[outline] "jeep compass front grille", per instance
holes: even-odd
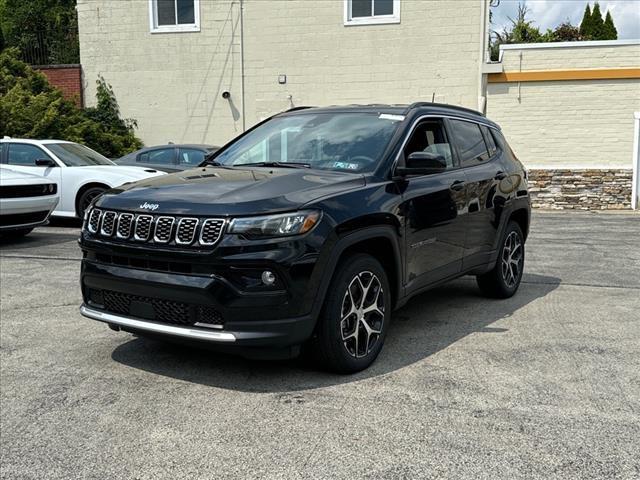
[[[95,208],[89,214],[86,226],[89,233],[100,236],[109,237],[115,237],[119,240],[126,240],[138,242],[145,242],[176,246],[215,246],[220,240],[224,231],[225,219],[209,218],[201,219],[192,217],[156,216],[148,214],[137,214],[125,212],[106,211]]]

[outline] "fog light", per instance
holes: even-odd
[[[276,279],[276,277],[274,273],[270,271],[263,271],[261,277],[263,284],[267,286],[271,286],[275,283]]]

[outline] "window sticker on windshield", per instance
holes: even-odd
[[[345,162],[334,162],[333,167],[334,168],[348,170],[358,170],[359,166],[358,164]]]
[[[403,121],[405,118],[406,117],[402,115],[386,114],[380,114],[379,117],[381,119],[385,119],[395,121]]]

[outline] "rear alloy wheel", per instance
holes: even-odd
[[[106,188],[100,187],[92,187],[83,192],[78,201],[77,212],[79,217],[83,219],[84,213],[94,199],[106,191]]]
[[[370,255],[359,254],[347,259],[338,269],[328,291],[316,334],[310,343],[317,362],[322,366],[341,373],[352,373],[365,369],[375,360],[382,348],[390,319],[391,307],[391,296],[386,272],[380,263]]]
[[[522,279],[525,255],[524,238],[521,230],[519,226],[516,222],[510,222],[505,230],[502,241],[498,258],[495,267],[487,273],[477,277],[477,282],[483,293],[489,296],[497,298],[508,298],[514,295],[518,289]]]

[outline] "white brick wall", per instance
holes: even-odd
[[[246,125],[250,126],[260,119],[292,106],[361,103],[408,103],[419,100],[430,100],[435,91],[435,100],[477,108],[482,10],[486,0],[401,0],[401,24],[387,25],[343,26],[343,0],[245,0],[245,47]],[[85,97],[88,104],[94,103],[95,79],[99,73],[113,86],[123,114],[138,120],[139,134],[147,144],[166,142],[201,142],[221,144],[241,132],[242,122],[239,3],[228,0],[201,0],[201,32],[193,33],[149,34],[148,0],[78,0],[81,57],[86,85]],[[220,95],[225,89],[231,92],[234,110]],[[287,84],[278,84],[278,74],[287,74]]]
[[[487,115],[502,126],[510,143],[522,161],[531,168],[557,167],[590,168],[606,167],[617,168],[631,168],[633,140],[633,113],[640,110],[640,80],[634,79],[617,80],[554,81],[548,82],[498,83],[489,83],[487,94]],[[579,68],[614,68],[640,66],[640,45],[600,48],[590,47],[556,48],[523,50],[523,70],[549,70]],[[506,50],[503,60],[505,71],[518,71],[520,50]]]
[[[572,42],[568,45],[549,44],[527,45],[528,48],[520,49],[516,48],[504,50],[502,62],[505,71],[534,70],[573,69],[608,68],[638,67],[640,63],[640,43],[630,44],[612,41],[604,42]],[[520,53],[522,53],[522,62],[520,65]]]

